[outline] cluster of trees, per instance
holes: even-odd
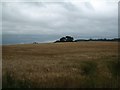
[[[33,44],[38,44],[38,42],[33,42]]]
[[[120,41],[120,38],[107,39],[106,38],[102,39],[90,39],[92,38],[88,39],[81,39],[73,40],[75,39],[71,36],[66,36],[59,39],[60,40],[55,41],[55,43],[58,42],[74,42],[87,41]]]
[[[54,42],[73,42],[74,38],[71,36],[67,36],[60,38],[61,39]]]

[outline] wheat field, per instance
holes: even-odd
[[[120,64],[118,58],[118,42],[69,42],[65,43],[54,43],[34,44],[28,44],[8,45],[3,45],[2,48],[2,70],[3,68],[2,77],[3,81],[2,82],[2,87],[5,88],[119,88],[120,86],[119,82],[120,78],[119,73]]]

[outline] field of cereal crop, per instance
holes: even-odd
[[[100,88],[115,88],[120,87],[120,85],[117,80],[120,80],[120,72],[119,67],[120,69],[120,64],[118,60],[118,42],[69,42],[67,43],[51,43],[37,44],[33,44],[3,45],[2,48],[2,61],[3,67],[2,80],[3,78],[2,84],[3,88]]]

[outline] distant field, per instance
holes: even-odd
[[[2,75],[3,79],[3,88],[55,88],[60,88],[58,87],[65,88],[100,88],[98,87],[105,88],[115,88],[119,87],[120,89],[120,85],[118,82],[120,79],[120,64],[118,60],[118,42],[72,42],[70,43],[56,43],[38,44],[34,44],[14,45],[2,46],[2,49],[3,71]]]

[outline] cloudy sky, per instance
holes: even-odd
[[[118,35],[118,0],[78,0],[64,0],[58,2],[52,1],[53,2],[35,1],[28,2],[24,0],[21,1],[17,0],[10,2],[9,2],[6,0],[4,1],[2,1],[2,31],[3,35],[8,34],[28,35],[59,35],[63,36],[66,35],[90,37],[107,37],[105,38],[117,37]]]

